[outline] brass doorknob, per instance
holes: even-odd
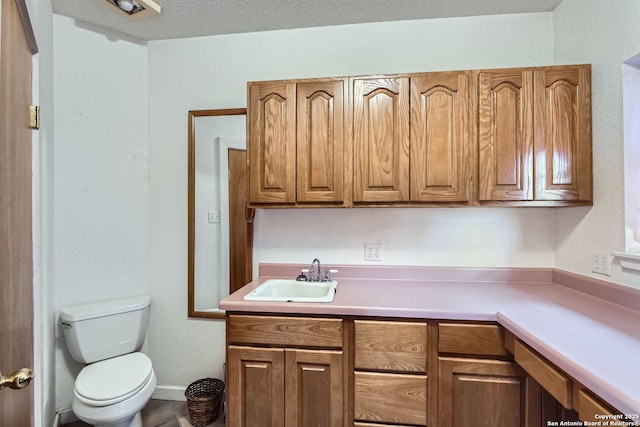
[[[27,368],[23,368],[6,377],[0,375],[0,390],[6,387],[14,389],[21,389],[28,386],[35,376],[31,370]]]

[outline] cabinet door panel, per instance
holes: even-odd
[[[469,130],[471,113],[470,108],[470,74],[465,72],[443,72],[411,77],[411,130],[410,151],[411,173],[411,201],[438,202],[462,202],[468,200],[467,185],[469,178],[469,166],[468,162],[470,138]]]
[[[475,427],[479,425],[485,425],[493,427],[536,427],[540,425],[540,386],[528,378],[525,372],[514,363],[501,361],[454,358],[440,358],[440,382],[439,387],[440,427]]]
[[[388,78],[386,79],[353,79],[354,167],[354,202],[401,202],[409,200],[409,78]]]
[[[343,355],[342,351],[286,350],[286,393],[287,397],[285,417],[287,427],[305,427],[309,426],[328,427],[342,427],[344,416],[344,386]]]
[[[494,201],[531,200],[533,196],[533,80],[532,71],[520,70],[487,70],[479,73],[479,201]]]
[[[535,136],[536,170],[535,200],[591,200],[591,119],[590,66],[567,66],[535,71],[535,113],[536,131]]]
[[[297,202],[343,202],[344,129],[344,80],[340,80],[298,83],[297,90]]]
[[[229,425],[243,427],[263,426],[268,427],[284,427],[284,421],[282,416],[284,409],[284,349],[268,349],[228,346],[227,414]]]
[[[250,83],[248,88],[249,96],[247,113],[249,126],[248,150],[249,156],[249,203],[295,203],[296,123],[295,96],[295,83],[261,82],[259,83]]]

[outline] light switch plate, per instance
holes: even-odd
[[[220,223],[220,215],[219,211],[215,210],[217,211],[208,211],[208,222],[211,223]]]

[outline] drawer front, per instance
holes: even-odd
[[[567,409],[572,409],[572,380],[561,371],[536,352],[517,339],[514,344],[514,357],[516,362],[559,402]]]
[[[267,345],[289,347],[304,347],[343,348],[343,319],[331,319],[267,316],[232,315],[227,318],[228,338],[230,344],[242,344]]]
[[[438,353],[467,355],[496,356],[508,356],[505,346],[505,340],[504,329],[497,325],[439,323]]]
[[[598,415],[614,415],[614,413],[609,409],[607,405],[602,402],[585,389],[578,386],[574,388],[574,406],[579,415],[581,421],[600,421],[595,418]]]
[[[355,372],[354,401],[354,420],[359,421],[367,421],[374,422],[425,426],[427,418],[427,376],[420,375],[375,373]]]
[[[364,321],[356,320],[355,325],[355,368],[385,371],[426,373],[427,361],[427,323],[375,321]]]
[[[370,423],[368,422],[364,423],[358,422],[354,422],[353,426],[356,427],[414,427],[412,426],[411,426],[395,424],[389,425],[391,424],[384,424]]]

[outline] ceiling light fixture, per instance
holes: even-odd
[[[130,0],[117,0],[118,6],[123,10],[128,13],[132,12],[135,7],[134,3]]]
[[[161,7],[152,0],[98,0],[102,3],[112,7],[109,8],[130,20],[135,21],[161,13]]]

